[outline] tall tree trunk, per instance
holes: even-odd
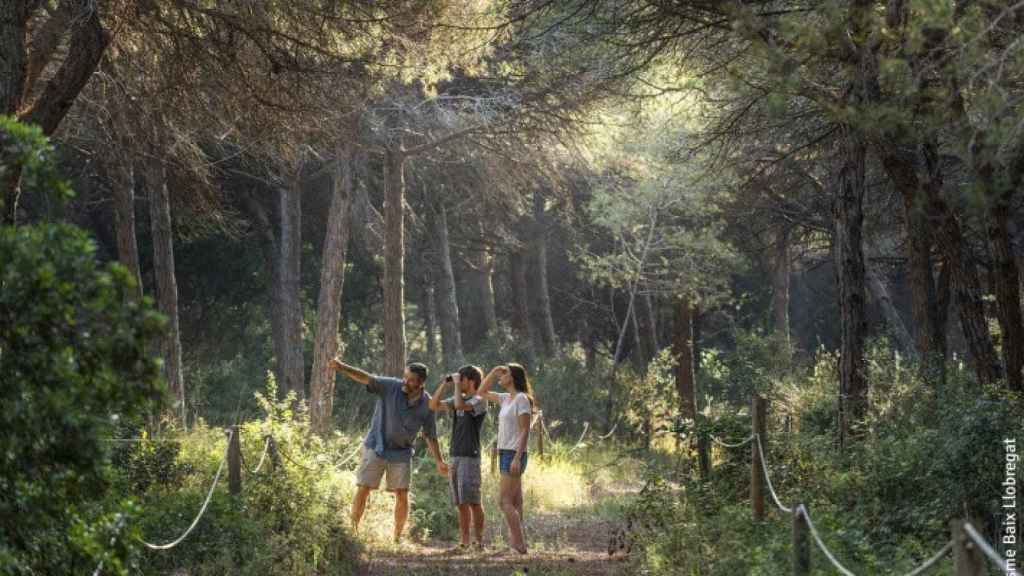
[[[280,249],[275,229],[277,225],[272,221],[262,203],[250,193],[243,197],[243,204],[253,222],[253,228],[259,235],[258,244],[263,255],[265,269],[269,277],[268,290],[268,313],[271,323],[272,344],[274,360],[272,370],[277,389],[278,400],[282,400],[288,395],[284,383],[283,368],[286,344],[284,339],[282,294],[280,278]]]
[[[385,358],[384,371],[386,375],[398,377],[403,374],[406,363],[406,345],[404,303],[404,232],[403,211],[405,191],[404,168],[406,159],[400,143],[398,149],[388,149],[385,155],[384,172],[385,267],[384,274],[384,324]]]
[[[528,348],[532,350],[537,338],[533,332],[533,324],[530,320],[530,315],[527,273],[527,260],[524,249],[514,250],[509,255],[509,264],[513,305],[511,324],[513,332],[516,336],[528,344]]]
[[[312,430],[324,437],[330,433],[332,424],[335,374],[330,361],[338,354],[339,344],[338,334],[349,232],[349,212],[352,195],[352,163],[353,141],[344,143],[339,151],[338,165],[332,180],[330,205],[322,259],[317,321],[314,342],[312,372],[310,384],[310,415]]]
[[[945,361],[943,330],[937,326],[938,317],[931,252],[933,241],[928,216],[928,197],[941,195],[943,180],[940,163],[926,161],[907,150],[903,150],[888,141],[872,148],[881,152],[879,156],[883,166],[902,198],[907,236],[908,275],[911,295],[911,307],[915,338],[915,347],[921,360],[921,373],[928,379],[935,377],[940,380],[944,379]],[[933,139],[920,147],[927,154],[936,147]]]
[[[680,412],[684,417],[695,418],[697,413],[695,376],[694,333],[694,309],[690,299],[684,297],[676,300],[675,305],[673,348],[676,360],[675,384],[680,403]]]
[[[17,115],[20,122],[38,125],[47,136],[54,133],[95,70],[111,38],[110,33],[102,28],[98,9],[94,6],[76,16],[70,27],[69,49],[57,70],[37,92],[37,97],[31,101],[23,101],[23,95],[34,93],[34,87],[28,85],[30,60],[26,44],[29,19],[40,3],[21,0],[2,0],[0,4],[0,93],[0,114]],[[3,208],[2,223],[14,224],[16,219],[21,166],[9,166],[0,182]],[[0,164],[12,165],[6,158],[0,157]]]
[[[626,347],[626,338],[633,321],[635,304],[635,286],[631,286],[628,294],[626,314],[620,326],[613,355],[613,368],[625,359]],[[611,299],[614,304],[615,293],[612,289]]]
[[[427,352],[430,364],[434,364],[438,361],[437,346],[437,308],[434,275],[429,271],[425,274],[424,283],[424,301],[422,304],[422,309],[425,331]]]
[[[0,53],[3,57],[0,61],[0,114],[13,116],[19,111],[27,73],[28,60],[27,47],[27,28],[32,2],[25,0],[1,0],[0,5]]]
[[[789,314],[791,263],[790,250],[790,232],[787,228],[779,231],[776,238],[774,254],[772,260],[772,306],[774,318],[774,330],[777,337],[788,344],[790,336],[790,319]]]
[[[839,301],[841,340],[839,367],[840,384],[839,393],[839,438],[841,447],[867,412],[868,391],[864,355],[867,326],[865,308],[865,269],[862,243],[863,203],[865,188],[866,144],[851,130],[846,128],[842,143],[843,165],[840,171],[838,188],[833,208],[834,226],[834,244]]]
[[[295,173],[291,188],[279,190],[280,235],[279,246],[279,268],[278,275],[280,290],[280,308],[282,327],[283,348],[280,360],[283,380],[280,384],[288,391],[294,392],[296,401],[300,402],[305,399],[305,380],[303,354],[303,316],[301,300],[301,168]]]
[[[465,313],[465,336],[463,341],[467,342],[467,349],[471,351],[476,349],[497,331],[497,325],[493,279],[493,257],[488,246],[483,246],[472,250],[467,256],[466,285],[468,289],[468,298],[463,298],[466,305],[461,308]]]
[[[168,318],[168,328],[162,342],[162,351],[164,359],[164,369],[170,390],[175,399],[175,411],[183,426],[187,426],[186,407],[186,397],[182,369],[182,357],[179,326],[178,301],[173,244],[173,235],[166,167],[162,161],[157,159],[150,162],[147,173],[147,182],[150,193],[150,213],[156,283],[157,299],[159,310]]]
[[[886,321],[888,327],[898,349],[905,355],[914,360],[918,358],[914,342],[893,301],[883,276],[878,270],[868,266],[866,270],[867,285],[873,298],[880,308]]]
[[[661,347],[659,335],[655,301],[650,292],[646,290],[644,297],[645,310],[647,318],[647,324],[649,331],[649,336],[653,352],[652,357],[657,354]]]
[[[128,269],[136,283],[137,287],[132,297],[141,300],[143,291],[136,233],[135,204],[135,186],[136,182],[134,169],[130,161],[126,161],[126,165],[113,180],[113,195],[115,215],[115,224],[119,262]]]
[[[945,360],[948,356],[948,338],[947,338],[951,288],[951,276],[949,266],[942,264],[936,281],[935,296],[935,323],[933,327],[935,335],[936,355],[943,359],[942,377],[945,378]]]
[[[632,314],[631,331],[633,338],[633,353],[632,355],[634,366],[638,373],[643,373],[648,361],[647,354],[647,349],[643,341],[641,334],[640,323],[638,317],[640,315],[635,312]]]
[[[438,281],[438,308],[441,331],[443,362],[446,370],[454,370],[463,365],[464,361],[460,329],[459,309],[451,257],[446,210],[441,204],[433,216],[433,235],[440,264],[436,272]]]
[[[28,57],[26,46],[27,38],[27,25],[30,15],[30,2],[23,0],[1,0],[0,5],[0,52],[3,56],[0,60],[0,114],[14,116],[20,109],[27,71]],[[0,155],[0,164],[7,167],[0,183],[0,203],[3,209],[1,224],[14,224],[18,200],[17,195],[20,169],[12,168],[13,163],[6,157]],[[4,154],[5,147],[0,147],[0,154]]]
[[[1007,385],[1010,390],[1024,391],[1024,374],[1024,323],[1021,312],[1019,273],[1010,240],[1009,219],[1010,213],[1009,196],[993,200],[989,213],[988,234],[993,263],[993,286],[997,302],[998,316],[1002,337],[1002,347]]]
[[[981,384],[992,384],[1002,377],[1001,363],[994,347],[988,327],[982,297],[981,285],[975,265],[964,252],[965,244],[959,220],[936,191],[932,191],[929,200],[929,216],[933,219],[930,226],[937,245],[949,270],[951,295],[956,305],[962,331],[972,366]]]
[[[553,356],[556,350],[557,343],[550,300],[547,265],[547,227],[544,196],[538,189],[533,196],[534,235],[533,244],[534,274],[535,278],[537,326],[541,339],[541,343],[546,356]]]
[[[497,331],[497,320],[493,279],[494,271],[494,258],[490,246],[482,246],[480,250],[476,251],[472,254],[471,270],[470,274],[476,295],[474,299],[479,307],[484,329],[484,337],[493,336]]]

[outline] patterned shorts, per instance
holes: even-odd
[[[450,458],[449,469],[449,483],[452,500],[456,506],[463,504],[481,504],[481,459],[477,457],[466,457],[454,456]]]

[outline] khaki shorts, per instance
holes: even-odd
[[[386,490],[394,492],[395,491],[409,490],[411,479],[411,464],[407,461],[392,461],[380,457],[370,448],[364,446],[361,462],[356,475],[356,484],[374,489],[379,488],[382,476],[386,475]]]

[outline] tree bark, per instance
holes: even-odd
[[[557,342],[553,321],[548,282],[547,259],[547,243],[546,234],[547,226],[543,195],[538,189],[533,196],[534,235],[533,242],[533,258],[535,267],[534,274],[536,281],[535,289],[536,313],[536,321],[542,348],[547,356],[553,356],[556,350]]]
[[[385,265],[384,274],[384,326],[385,356],[384,373],[390,376],[400,377],[403,373],[406,363],[406,344],[404,306],[404,232],[403,211],[405,191],[404,166],[406,159],[400,143],[398,149],[388,149],[385,155],[384,172]]]
[[[424,286],[423,317],[425,330],[427,353],[431,364],[436,363],[438,359],[437,348],[437,309],[435,284],[432,271],[428,271],[424,279]]]
[[[988,327],[982,297],[981,285],[975,265],[964,252],[965,244],[959,221],[936,191],[929,191],[928,210],[931,219],[930,226],[937,245],[949,270],[950,291],[956,306],[964,339],[967,345],[970,362],[980,383],[985,385],[994,383],[1002,377],[1001,363],[994,347]]]
[[[491,336],[497,332],[497,322],[495,308],[495,300],[493,282],[493,257],[490,252],[490,247],[482,246],[478,249],[473,249],[469,254],[467,259],[468,268],[466,272],[469,291],[469,297],[463,301],[468,305],[463,307],[466,313],[466,332],[464,341],[468,342],[467,346],[468,350],[475,350]]]
[[[683,416],[689,418],[695,418],[697,413],[695,378],[694,335],[694,308],[689,298],[678,298],[675,305],[673,344],[676,361],[675,378],[676,389],[680,403],[680,411]]]
[[[310,384],[310,417],[312,430],[323,437],[330,433],[332,423],[335,376],[331,361],[339,352],[338,326],[340,318],[349,232],[349,212],[352,193],[352,162],[353,142],[349,141],[342,145],[339,151],[338,163],[331,186],[331,200],[323,250],[317,320],[314,342],[312,374]]]
[[[27,24],[31,13],[30,2],[23,0],[0,0],[0,52],[3,56],[0,60],[0,114],[16,116],[21,105],[27,71],[28,56],[26,47],[27,35]],[[3,211],[0,217],[0,224],[14,224],[16,220],[18,185],[20,177],[20,167],[16,167],[6,156],[0,147],[0,165],[7,167],[0,185],[0,201]]]
[[[446,370],[453,370],[463,365],[464,361],[460,329],[460,314],[451,259],[446,210],[441,204],[433,215],[433,236],[440,265],[436,270],[439,294],[437,299],[441,334],[443,362]]]
[[[71,48],[53,78],[48,81],[42,92],[29,108],[21,113],[19,120],[29,123],[38,124],[46,135],[53,134],[92,75],[99,63],[111,39],[110,33],[104,30],[100,21],[98,9],[94,8],[75,17],[69,41]],[[21,66],[26,70],[27,62]]]
[[[27,42],[27,26],[33,2],[22,0],[1,0],[0,5],[0,54],[4,54],[0,61],[0,114],[14,116],[19,111],[24,91],[28,63]]]
[[[939,314],[933,277],[931,250],[933,244],[928,215],[928,198],[941,194],[943,179],[938,163],[917,162],[911,152],[899,149],[893,143],[883,142],[873,148],[880,152],[879,157],[886,172],[902,197],[907,237],[908,274],[911,296],[911,307],[916,349],[921,361],[922,373],[927,379],[936,374],[940,380],[944,378],[945,366],[945,344],[944,329],[938,326]],[[926,150],[935,145],[926,143],[922,148]],[[918,168],[918,164],[923,165],[923,170]]]
[[[1011,390],[1024,391],[1024,323],[1022,319],[1019,278],[1019,273],[1010,240],[1009,220],[1010,214],[1010,195],[1001,195],[991,200],[989,211],[988,235],[993,264],[993,288],[996,297],[998,316],[1002,337],[1002,348],[1007,386]]]
[[[183,426],[187,426],[186,409],[186,397],[183,379],[182,359],[179,324],[178,301],[173,243],[173,233],[166,167],[160,159],[150,161],[147,173],[147,182],[150,194],[150,213],[156,283],[157,299],[159,310],[167,317],[168,327],[161,346],[164,360],[164,371],[171,392],[175,400],[175,412]]]
[[[659,336],[655,301],[648,290],[644,295],[645,310],[647,317],[647,324],[649,332],[649,336],[653,351],[652,358],[657,354],[661,347]]]
[[[288,391],[294,392],[296,401],[300,402],[305,399],[305,380],[303,354],[303,316],[301,298],[301,168],[295,173],[291,188],[279,190],[280,235],[279,246],[278,274],[280,294],[280,304],[283,356],[279,358],[283,380],[280,384]]]
[[[779,230],[776,238],[775,249],[772,261],[772,305],[774,320],[774,329],[776,336],[788,344],[790,337],[790,321],[789,314],[791,263],[790,250],[790,233],[788,229]]]
[[[59,2],[56,9],[52,11],[46,21],[33,31],[28,49],[22,101],[28,101],[32,96],[33,88],[36,83],[60,46],[65,32],[74,15],[73,5],[69,2]]]
[[[869,266],[866,270],[867,285],[875,302],[879,305],[896,345],[901,352],[913,360],[918,360],[916,347],[892,299],[885,280],[880,272]]]
[[[537,351],[535,345],[539,338],[535,332],[534,324],[531,320],[527,276],[527,260],[524,249],[518,249],[509,254],[509,264],[513,305],[511,324],[513,332],[520,341],[525,343],[529,364],[534,364]]]
[[[852,130],[847,128],[842,136],[843,165],[840,171],[836,197],[833,204],[834,246],[839,297],[841,342],[839,366],[840,385],[839,390],[839,445],[844,446],[853,429],[867,414],[868,391],[864,355],[867,326],[865,304],[865,269],[862,243],[863,205],[865,179],[866,145]]]
[[[283,385],[284,379],[283,364],[285,356],[285,344],[283,324],[280,278],[280,250],[275,230],[276,224],[272,222],[266,210],[259,200],[249,194],[243,197],[243,204],[253,221],[253,227],[259,237],[259,245],[263,256],[265,269],[269,277],[268,292],[268,315],[270,319],[274,360],[272,370],[277,387],[277,394],[279,401],[285,398],[287,390]]]
[[[141,301],[143,291],[136,233],[135,206],[135,173],[130,161],[126,161],[126,165],[112,181],[115,218],[115,224],[119,262],[128,269],[136,283],[136,289],[131,297]]]

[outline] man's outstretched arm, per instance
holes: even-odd
[[[365,385],[369,384],[373,378],[373,376],[367,372],[358,368],[348,365],[336,358],[331,359],[331,367],[358,383]]]

